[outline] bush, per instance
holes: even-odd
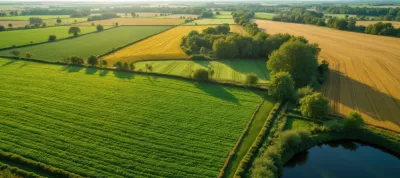
[[[247,86],[251,86],[257,84],[259,79],[258,78],[254,73],[250,73],[246,75],[245,81],[245,85]]]
[[[297,91],[294,97],[295,101],[298,103],[300,100],[301,99],[305,97],[306,96],[310,95],[314,93],[313,90],[314,89],[309,86],[305,86],[307,87],[299,88]]]
[[[96,56],[93,55],[91,56],[87,59],[87,63],[91,65],[91,66],[95,66],[98,65],[99,61],[99,58]]]
[[[0,26],[0,32],[3,31],[5,31],[5,27],[1,25]]]
[[[70,63],[76,65],[83,65],[85,62],[84,58],[76,56],[70,56],[72,57],[68,57],[66,60]]]
[[[360,127],[364,122],[362,118],[361,114],[355,111],[351,111],[347,117],[346,116],[345,127],[347,129],[354,129]]]
[[[280,72],[273,75],[272,75],[271,79],[271,83],[268,89],[269,96],[270,95],[271,95],[280,100],[287,100],[292,98],[294,91],[294,82],[290,74],[286,72]]]
[[[195,79],[201,81],[205,81],[209,80],[209,74],[207,70],[203,69],[198,69],[194,72],[193,77]]]
[[[314,93],[314,94],[306,96],[300,100],[300,108],[302,115],[314,118],[323,117],[327,115],[329,111],[329,100],[320,93]]]
[[[51,41],[56,41],[57,37],[56,35],[49,35],[48,41],[53,42]]]
[[[97,25],[96,29],[98,30],[96,31],[100,31],[99,32],[104,30],[104,27],[103,26],[99,24],[100,25]]]

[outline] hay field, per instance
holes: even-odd
[[[44,19],[42,20],[49,19],[57,19],[58,17],[61,18],[68,18],[71,16],[67,15],[29,15],[27,16],[10,16],[0,17],[0,21],[30,21],[28,20],[32,17],[36,17]]]
[[[116,28],[86,35],[71,39],[31,46],[20,48],[18,48],[22,55],[28,53],[32,54],[32,59],[37,59],[49,61],[62,61],[65,57],[75,55],[80,56],[86,58],[92,55],[101,55],[110,51],[114,50],[116,48],[124,46],[136,41],[143,39],[149,36],[171,28],[171,26],[122,26]],[[0,56],[12,56],[11,50],[0,51]]]
[[[254,18],[259,19],[264,19],[271,20],[273,16],[277,15],[274,13],[270,13],[259,12],[255,13],[255,14]]]
[[[345,115],[352,110],[357,110],[361,112],[364,118],[368,123],[394,130],[400,131],[400,61],[400,39],[396,38],[341,31],[333,29],[308,25],[258,20],[255,20],[259,27],[265,29],[269,33],[289,33],[295,35],[301,35],[307,38],[311,42],[318,43],[322,49],[319,59],[325,59],[330,62],[331,73],[327,84],[322,87],[322,91],[331,101],[331,106],[334,114]]]
[[[266,60],[250,60],[244,59],[242,60],[238,59],[236,60],[231,60],[209,61],[189,61],[177,60],[139,61],[135,63],[135,70],[146,71],[145,65],[150,64],[153,68],[152,72],[171,75],[181,76],[186,77],[190,77],[193,71],[201,68],[204,69],[211,65],[215,72],[213,78],[213,79],[223,81],[231,81],[241,83],[245,82],[246,74],[250,73],[254,73],[258,76],[260,84],[268,83],[269,77],[269,72],[266,67]]]
[[[182,37],[187,35],[190,31],[195,30],[200,32],[211,26],[179,26],[162,33],[144,40],[122,49],[114,53],[108,55],[103,58],[108,60],[109,64],[113,64],[117,61],[125,62],[129,62],[142,60],[155,59],[159,60],[168,59],[189,59],[189,56],[184,53],[180,46]],[[233,25],[235,26],[231,26],[232,32],[245,33],[241,26]]]
[[[95,69],[0,59],[0,90],[3,94],[0,98],[0,150],[13,153],[87,177],[190,177],[194,178],[216,177],[224,164],[226,158],[233,148],[258,104],[262,101],[262,93],[241,88],[202,83],[198,83],[166,78],[108,71],[96,71]]]
[[[13,26],[13,28],[20,27],[26,27],[24,26],[29,25],[29,22],[27,21],[0,21],[0,26],[5,26],[3,27],[8,28],[8,24],[12,24]]]
[[[394,27],[399,28],[400,28],[400,22],[394,21],[358,21],[357,20],[356,25],[362,25],[367,26],[373,24],[375,24],[379,22],[390,23],[392,23]]]
[[[184,19],[166,19],[148,18],[113,18],[115,19],[101,20],[97,21],[93,21],[81,23],[78,25],[92,25],[93,22],[96,25],[100,24],[103,25],[113,25],[116,23],[118,23],[120,25],[178,25],[184,23]]]
[[[0,35],[0,48],[5,48],[13,46],[13,45],[18,46],[29,44],[33,44],[48,41],[49,35],[55,35],[57,36],[57,40],[73,36],[69,34],[68,35],[69,26],[57,26],[59,27],[38,28],[34,29],[20,30],[16,30],[1,32]],[[96,31],[96,27],[90,26],[86,26],[84,27],[80,27],[81,31],[81,34],[84,34]],[[105,29],[109,28],[111,26],[105,26]]]

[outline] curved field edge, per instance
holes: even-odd
[[[247,126],[242,136],[238,141],[237,146],[236,145],[227,159],[223,168],[222,168],[218,177],[233,177],[233,176],[237,169],[243,169],[243,161],[250,161],[250,160],[254,153],[257,149],[267,133],[273,118],[275,117],[276,111],[280,105],[279,103],[274,105],[276,101],[270,98],[265,98],[264,100],[256,111],[252,118],[249,122],[249,126]]]
[[[262,101],[261,92],[206,83],[196,83],[162,77],[135,74],[70,66],[51,65],[31,62],[0,59],[0,78],[2,82],[0,89],[6,96],[1,98],[0,113],[0,149],[15,154],[85,176],[130,176],[195,177],[216,177],[225,159],[241,134],[255,108]]]
[[[74,55],[84,57],[82,58],[87,58],[92,55],[102,55],[106,53],[114,51],[121,46],[125,46],[131,43],[161,32],[174,26],[120,26],[122,27],[113,28],[109,30],[105,30],[99,33],[93,33],[76,38],[71,38],[59,41],[26,47],[18,48],[21,54],[31,53],[33,59],[49,61],[62,61],[66,57]],[[12,49],[0,51],[0,56],[13,56],[11,53]]]

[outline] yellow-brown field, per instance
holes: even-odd
[[[93,21],[81,23],[78,25],[92,25],[93,22],[96,26],[97,25],[99,24],[108,26],[113,25],[116,23],[118,23],[118,25],[178,25],[184,23],[184,20],[182,19],[166,19],[148,18],[116,18],[112,19],[102,20],[97,21]]]
[[[306,37],[310,42],[318,43],[322,50],[319,58],[329,61],[331,70],[328,82],[321,89],[324,94],[331,100],[332,114],[347,115],[349,111],[354,110],[361,112],[367,123],[393,130],[400,131],[400,44],[400,39],[396,38],[341,31],[333,29],[308,25],[259,20],[255,20],[259,27],[272,34],[279,33],[288,33],[293,35]]]
[[[180,47],[182,37],[187,35],[190,31],[195,30],[200,32],[210,26],[179,26],[172,29],[139,42],[104,57],[104,59],[108,60],[109,64],[113,64],[117,61],[126,62],[131,62],[135,61],[153,59],[157,60],[170,59],[189,59],[189,58]],[[246,33],[241,27],[236,25],[232,25],[230,31],[240,33]]]
[[[3,27],[8,28],[8,24],[13,24],[11,25],[15,28],[16,27],[23,27],[27,25],[29,25],[29,21],[0,21],[0,26],[5,26]]]
[[[394,21],[358,21],[357,20],[356,25],[362,25],[367,26],[373,24],[375,24],[379,22],[390,23],[392,23],[394,27],[399,28],[400,26],[400,22]]]

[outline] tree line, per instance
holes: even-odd
[[[400,21],[400,8],[380,8],[360,7],[340,6],[318,6],[315,8],[319,11],[327,13],[336,14],[348,14],[364,16],[372,16],[381,17],[382,20],[395,21]]]
[[[104,13],[100,15],[89,16],[88,19],[88,21],[92,21],[103,20],[115,18],[119,18],[119,16],[117,14],[113,13]]]
[[[135,6],[131,7],[118,7],[111,9],[103,9],[98,12],[105,13],[117,13],[136,12],[152,12],[159,13],[178,14],[192,14],[199,15],[203,12],[205,12],[210,11],[203,7],[183,7],[179,8],[161,7],[146,7]]]
[[[326,25],[323,12],[321,13],[313,11],[309,11],[304,8],[292,8],[290,11],[286,12],[282,12],[274,16],[273,16],[272,20],[275,21],[290,22],[294,23],[311,24],[320,26],[324,26]]]

